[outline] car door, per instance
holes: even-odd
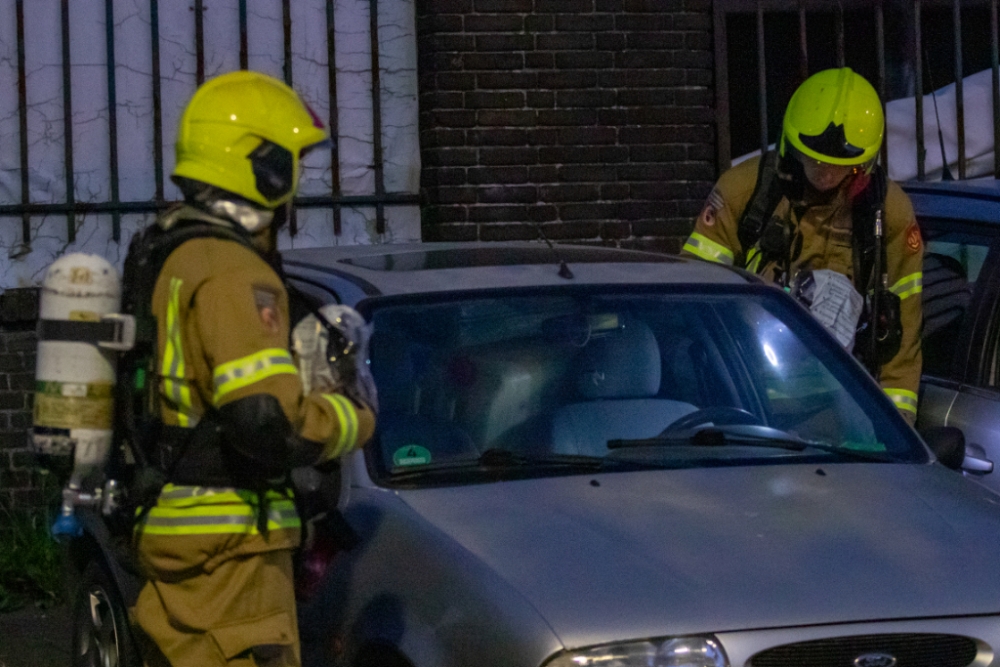
[[[1000,297],[1000,246],[997,226],[953,219],[929,218],[920,221],[926,245],[924,261],[924,320],[923,341],[924,363],[918,420],[918,428],[942,425],[956,426],[963,430],[970,452],[1000,463],[1000,312],[997,307]],[[1000,493],[1000,474],[978,478],[982,483]]]

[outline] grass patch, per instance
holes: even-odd
[[[0,507],[0,612],[15,610],[30,603],[45,607],[60,603],[63,597],[64,567],[64,550],[51,535],[50,530],[54,512],[42,509],[33,511]]]

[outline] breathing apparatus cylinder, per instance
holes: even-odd
[[[106,259],[92,254],[72,253],[60,257],[48,267],[42,285],[40,298],[32,445],[44,464],[70,470],[64,490],[60,517],[52,528],[54,535],[80,535],[80,527],[74,516],[75,506],[100,504],[109,502],[110,488],[105,489],[105,469],[112,444],[117,351],[130,347],[129,337],[134,339],[134,324],[130,317],[117,314],[122,299],[118,273]]]

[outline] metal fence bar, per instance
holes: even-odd
[[[199,87],[205,80],[205,73],[204,62],[205,58],[204,39],[204,7],[203,0],[194,0],[195,38],[196,62],[196,82]]]
[[[17,54],[19,119],[21,200],[24,205],[30,203],[30,193],[28,141],[25,43],[24,32],[24,13],[23,0],[16,0],[16,28]],[[16,254],[21,254],[30,250],[30,216],[25,212],[22,216],[22,237],[20,247]]]
[[[240,70],[248,70],[248,47],[247,0],[239,0],[239,45],[240,52],[239,56],[240,62]]]
[[[760,136],[760,148],[762,156],[767,152],[768,144],[768,129],[767,104],[765,50],[764,15],[763,4],[758,0],[757,9],[757,49],[758,71],[759,108]]]
[[[292,38],[291,29],[291,11],[290,0],[282,0],[282,13],[283,17],[282,21],[283,31],[283,73],[284,79],[288,86],[292,86],[293,82],[291,40]],[[290,212],[288,222],[290,236],[296,236],[298,231],[297,216],[294,207]]]
[[[293,83],[292,60],[292,41],[291,0],[282,0],[283,28],[283,73],[285,82],[291,87]]]
[[[963,54],[961,28],[961,9],[960,0],[954,0],[953,7],[954,52],[955,68],[956,119],[957,129],[958,179],[964,179],[966,175],[966,158],[965,135],[964,107],[963,70]]]
[[[837,66],[841,68],[845,67],[846,60],[845,51],[845,43],[844,14],[842,2],[837,2],[836,20],[835,25],[836,29],[837,61]]]
[[[79,215],[100,213],[114,214],[154,213],[168,208],[178,202],[130,201],[117,202],[93,202],[18,204],[0,205],[0,217],[18,217],[25,214],[32,215],[51,215],[56,214]],[[322,208],[332,206],[409,206],[419,204],[419,195],[408,193],[385,193],[381,195],[355,195],[335,197],[321,196],[311,196],[296,198],[293,204],[299,208]]]
[[[150,201],[122,201],[119,131],[117,112],[117,68],[114,0],[105,0],[105,34],[108,117],[109,195],[106,201],[80,201],[76,200],[74,158],[70,0],[60,0],[61,18],[62,76],[64,147],[64,175],[67,189],[64,202],[32,203],[30,187],[27,84],[25,46],[25,0],[15,0],[17,25],[19,130],[20,134],[21,202],[16,204],[0,203],[0,218],[19,217],[22,223],[22,251],[30,251],[31,235],[30,221],[33,216],[66,215],[67,242],[74,243],[78,218],[86,215],[102,214],[111,216],[113,239],[121,242],[121,217],[131,214],[155,214],[175,204],[165,197],[165,175],[161,49],[160,0],[149,0],[149,28],[152,77],[153,160],[155,195]],[[385,206],[418,206],[421,198],[416,194],[386,192],[382,127],[378,0],[370,0],[370,36],[372,75],[371,88],[372,98],[374,194],[344,196],[340,188],[339,131],[336,59],[335,0],[326,0],[328,41],[332,185],[330,196],[302,197],[293,200],[294,208],[332,208],[335,234],[341,234],[342,207],[374,207],[376,214],[376,232],[384,235],[386,226]],[[205,0],[191,0],[194,21],[195,73],[198,85],[205,81],[206,55],[204,15],[208,8]],[[282,0],[284,44],[283,78],[291,85],[293,72],[291,0]],[[248,67],[248,1],[239,0],[240,67]]]
[[[165,196],[164,189],[164,172],[162,104],[160,64],[160,44],[158,0],[150,0],[150,18],[152,61],[152,91],[153,113],[153,151],[155,186],[155,202],[162,202]]]
[[[802,81],[809,77],[808,58],[807,20],[805,5],[803,0],[799,0],[798,12],[799,24],[799,41],[800,51],[799,76]]]
[[[1000,178],[1000,139],[1000,36],[998,36],[998,0],[991,0],[990,6],[991,36],[992,109],[993,113],[994,155],[994,178]]]
[[[120,200],[117,129],[116,65],[113,0],[105,0],[106,34],[106,48],[108,95],[109,155],[111,202],[116,203]],[[112,239],[118,243],[121,239],[121,222],[120,215],[116,210],[112,215]]]
[[[376,198],[380,201],[376,202],[376,233],[382,235],[385,231],[385,211],[381,199],[385,195],[382,132],[380,67],[378,29],[378,0],[370,0],[370,23],[371,67],[372,77],[371,86],[372,96],[374,180]]]
[[[67,240],[71,243],[75,241],[76,235],[73,207],[75,203],[75,183],[73,163],[72,104],[69,13],[69,0],[61,0],[62,69],[64,114],[63,122],[64,128],[64,163],[66,183],[66,198],[69,209],[67,215]]]
[[[917,180],[922,181],[926,180],[925,165],[926,152],[924,132],[923,95],[923,65],[921,19],[921,0],[914,0],[914,27],[915,33],[914,37],[915,79],[915,117],[917,164]]]
[[[885,117],[886,105],[886,78],[885,38],[884,7],[883,0],[877,0],[875,8],[876,32],[876,51],[878,74],[877,86],[883,112],[883,118]],[[880,152],[881,164],[888,173],[888,141],[885,137],[881,143]]]
[[[336,74],[336,46],[334,0],[326,0],[327,42],[328,68],[329,117],[329,127],[331,155],[331,195],[336,198],[340,195],[339,132],[339,122]],[[342,219],[340,207],[333,207],[333,221],[334,235],[339,236],[342,232]]]

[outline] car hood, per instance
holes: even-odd
[[[502,577],[539,611],[567,647],[649,636],[858,621],[1000,612],[1000,569],[995,566],[1000,548],[1000,498],[939,465],[846,463],[830,465],[782,465],[617,473],[526,480],[399,492],[400,498],[425,519]]]

